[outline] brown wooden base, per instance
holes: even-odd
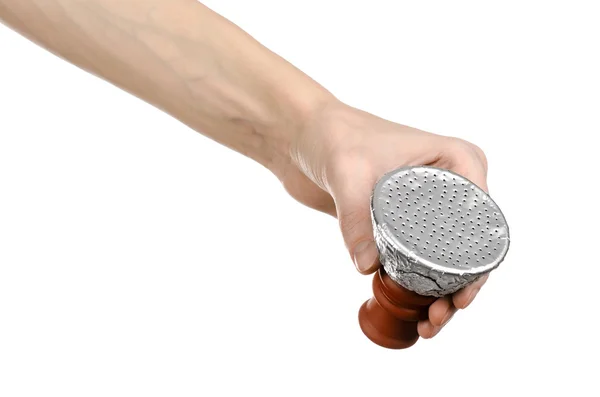
[[[364,334],[372,341],[380,346],[392,349],[400,349],[407,348],[416,343],[419,337],[417,331],[417,322],[421,319],[426,319],[429,305],[435,301],[436,297],[421,296],[397,284],[380,268],[373,278],[373,287],[374,297],[365,302],[359,310],[359,324]]]

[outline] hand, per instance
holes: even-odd
[[[291,161],[279,175],[287,191],[298,201],[310,207],[337,217],[345,243],[359,272],[363,274],[375,273],[379,265],[378,253],[373,236],[370,214],[370,197],[376,181],[387,172],[403,166],[428,165],[451,170],[467,178],[486,191],[487,160],[481,149],[466,141],[425,132],[385,120],[332,100],[309,117],[303,125],[291,145]],[[428,320],[419,321],[418,331],[422,338],[434,337],[452,317],[457,310],[467,308],[486,280],[486,276],[452,295],[440,298],[430,306]]]
[[[486,160],[480,149],[462,140],[435,135],[390,122],[339,103],[322,87],[281,58],[262,46],[240,29],[198,2],[178,1],[126,2],[98,0],[74,3],[66,13],[60,1],[46,1],[42,9],[35,0],[0,0],[0,20],[61,56],[166,111],[191,127],[270,168],[279,177],[290,194],[299,201],[311,207],[338,217],[344,239],[358,270],[364,274],[373,273],[379,265],[372,234],[369,210],[370,195],[376,181],[387,172],[404,165],[430,165],[453,170],[486,189]],[[450,297],[439,299],[430,307],[429,320],[419,323],[419,331],[422,337],[433,337],[457,309],[466,307],[486,279],[481,280]]]

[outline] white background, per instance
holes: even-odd
[[[370,277],[359,276],[351,263],[334,219],[296,204],[265,169],[195,133],[154,108],[47,53],[6,28],[0,26],[0,396],[37,396],[432,395],[456,396],[545,394],[598,396],[598,289],[600,277],[598,254],[598,145],[600,102],[599,23],[593,1],[468,1],[354,1],[214,1],[205,2],[326,86],[346,102],[400,123],[473,141],[485,150],[490,161],[489,190],[509,220],[512,241],[510,254],[469,309],[459,313],[438,336],[404,351],[388,351],[373,344],[361,334],[355,313],[370,295]]]

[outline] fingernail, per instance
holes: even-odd
[[[476,289],[472,291],[469,296],[464,307],[466,308],[467,307],[472,303],[479,291],[479,289]]]
[[[440,327],[444,327],[452,318],[454,314],[455,313],[451,310],[448,310],[448,311],[445,315],[441,325]]]
[[[355,265],[357,269],[360,273],[368,273],[375,266],[377,262],[378,252],[376,245],[374,241],[364,241],[359,243],[355,249],[353,257]]]

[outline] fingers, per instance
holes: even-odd
[[[464,169],[458,170],[459,174],[461,174],[483,190],[483,191],[488,192],[487,177],[487,172],[478,156],[473,155],[472,159]]]
[[[427,339],[433,337],[438,334],[443,327],[447,324],[457,311],[452,302],[452,296],[447,296],[437,299],[429,308],[429,317],[427,320],[423,320],[418,323],[417,329],[420,336]]]
[[[347,200],[338,205],[340,227],[347,247],[351,255],[357,270],[362,274],[369,274],[375,272],[379,265],[378,250],[374,240],[370,215],[369,200],[361,200],[366,202],[366,206],[356,200]]]
[[[440,298],[433,303],[429,308],[428,314],[429,318],[418,323],[417,329],[420,336],[427,339],[436,336],[441,330],[452,318],[459,309],[464,309],[472,302],[479,291],[487,280],[489,275],[485,275],[472,284],[450,296]]]
[[[366,240],[359,243],[354,250],[353,259],[356,267],[359,272],[363,274],[368,274],[372,273],[376,271],[379,265],[378,256],[378,250],[374,241],[372,240]]]
[[[375,181],[366,175],[362,177],[358,176],[352,181],[345,181],[340,177],[331,183],[334,188],[334,197],[343,238],[358,271],[363,274],[369,274],[375,272],[379,266],[379,254],[374,240],[370,210],[370,197]]]
[[[452,138],[451,143],[448,145],[446,154],[452,161],[452,165],[450,168],[454,171],[470,180],[486,192],[488,192],[487,178],[488,164],[484,153],[480,148],[473,144],[462,139]]]
[[[447,296],[439,299],[434,302],[429,308],[429,313],[428,320],[435,326],[442,326],[449,321],[456,311],[456,309],[453,304],[451,296]]]
[[[453,317],[457,310],[457,309],[453,307],[445,313],[446,315],[441,323],[435,324],[429,319],[420,321],[417,326],[417,330],[420,336],[426,339],[432,338],[438,334],[441,330],[450,320]]]
[[[469,306],[474,299],[481,288],[487,280],[490,274],[486,274],[472,284],[455,293],[452,297],[453,303],[456,308],[463,309]]]
[[[425,339],[429,339],[432,338],[438,334],[441,329],[441,327],[437,327],[433,326],[429,320],[423,320],[418,322],[417,329],[418,333],[421,337]]]

